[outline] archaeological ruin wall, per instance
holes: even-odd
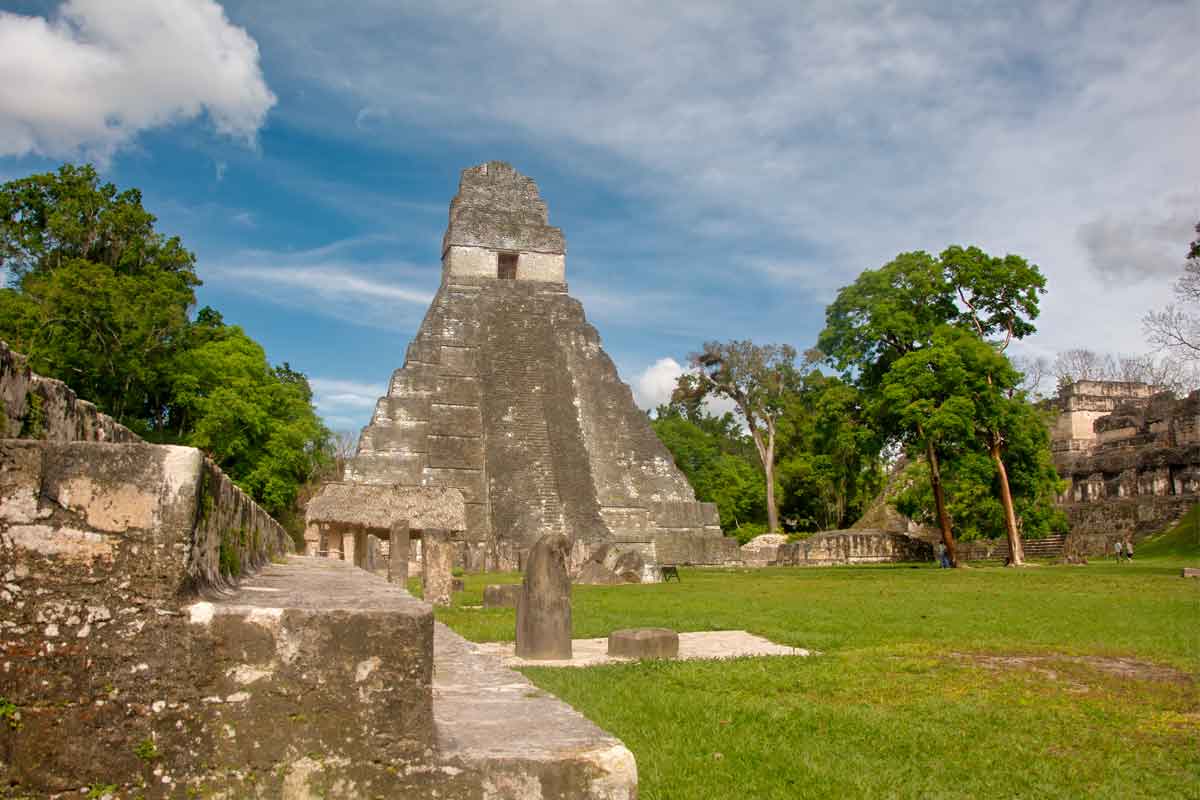
[[[723,537],[714,504],[700,503],[634,401],[577,300],[569,296],[565,282],[565,244],[561,231],[548,223],[547,210],[533,181],[500,161],[464,170],[444,240],[442,283],[370,423],[363,431],[345,479],[352,482],[458,488],[466,498],[467,530],[460,547],[463,567],[517,569],[534,541],[548,533],[565,533],[576,543],[578,563],[595,545],[610,541],[655,542],[660,560],[669,563],[724,563],[738,560],[736,541]]]
[[[1103,552],[1113,541],[1157,532],[1178,520],[1200,497],[1200,391],[1181,399],[1142,383],[1081,381],[1063,388],[1055,403],[1057,414],[1052,430],[1052,447],[1055,466],[1068,485],[1060,499],[1070,521],[1071,536],[1079,552]]]

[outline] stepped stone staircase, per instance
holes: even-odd
[[[957,552],[960,559],[967,561],[997,561],[1002,563],[1007,561],[1010,552],[1007,539],[1002,537],[996,540],[959,543]],[[1022,539],[1024,555],[1026,559],[1056,559],[1062,556],[1067,537],[1063,535],[1056,535],[1038,539]]]

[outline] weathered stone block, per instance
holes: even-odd
[[[1186,578],[1191,577],[1200,578],[1200,568],[1182,568],[1182,577]]]
[[[677,658],[679,650],[679,636],[675,631],[663,628],[641,628],[613,631],[608,638],[608,655],[644,659],[658,659]]]
[[[484,608],[508,607],[516,609],[522,589],[522,584],[485,585],[483,597]]]
[[[440,350],[440,358],[442,370],[442,374],[448,375],[477,376],[478,372],[477,357],[478,349],[474,347],[443,345]]]
[[[422,531],[422,575],[423,597],[425,601],[434,605],[450,605],[452,592],[452,572],[454,556],[454,546],[448,533],[444,530],[426,529]]]
[[[408,519],[394,521],[389,532],[389,548],[388,581],[403,587],[407,584],[409,572],[409,560],[410,536]]]
[[[430,468],[482,469],[484,463],[483,438],[439,435],[430,435],[428,439],[428,455]]]
[[[570,548],[569,540],[561,534],[551,534],[540,539],[531,551],[517,608],[516,656],[528,659],[569,659],[572,653],[571,582],[567,570],[567,559]]]
[[[434,403],[431,407],[431,418],[430,433],[457,436],[483,436],[482,420],[478,406],[471,406],[453,405],[442,403]]]

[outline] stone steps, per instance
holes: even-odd
[[[378,796],[449,800],[586,799],[635,800],[637,783],[636,762],[624,745],[558,699],[537,689],[526,679],[433,619],[431,607],[383,578],[336,559],[292,557],[243,582],[234,595],[216,602],[198,602],[189,609],[193,629],[212,639],[217,696],[207,708],[211,731],[236,730],[236,738],[215,736],[219,763],[237,764],[250,757],[259,777],[212,776],[236,796],[357,798]]]

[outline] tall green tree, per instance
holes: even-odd
[[[1032,322],[1039,314],[1039,295],[1045,291],[1045,279],[1037,268],[1019,256],[992,257],[975,247],[950,246],[939,256],[964,309],[963,316],[972,330],[985,341],[999,333],[1004,336],[996,345],[999,352],[1003,352],[1014,338],[1021,338],[1035,331]],[[989,372],[981,409],[986,419],[986,445],[996,471],[999,497],[1004,514],[1011,564],[1018,567],[1024,563],[1024,552],[1008,475],[1003,456],[1006,441],[1002,421],[1019,381],[1006,381],[1002,387],[998,377]]]
[[[236,326],[227,326],[217,311],[204,307],[189,321],[196,285],[195,258],[178,239],[157,232],[155,217],[143,207],[140,193],[102,182],[93,167],[65,165],[56,172],[32,176],[0,185],[0,262],[8,285],[0,290],[0,337],[28,357],[35,371],[62,380],[118,420],[151,440],[186,443],[206,450],[234,481],[277,517],[294,499],[299,488],[324,460],[328,432],[317,416],[306,377],[286,365],[271,367],[261,347]]]
[[[836,376],[829,376],[811,368],[801,379],[798,391],[790,394],[779,422],[778,459],[778,479],[781,489],[781,512],[789,526],[801,530],[824,530],[847,527],[858,518],[882,479],[879,455],[879,442],[861,391]]]
[[[938,258],[924,252],[903,253],[879,269],[865,271],[853,284],[842,289],[826,311],[826,325],[819,338],[818,348],[868,395],[880,400],[883,386],[895,364],[905,357],[931,347],[939,330],[945,347],[947,325],[974,332],[981,343],[1002,334],[1004,342],[1032,333],[1038,297],[1044,290],[1044,280],[1036,267],[1015,256],[994,260],[976,248],[949,248]],[[954,538],[940,473],[939,448],[962,438],[964,428],[959,418],[968,408],[947,394],[948,407],[936,409],[939,414],[922,419],[916,408],[905,414],[889,411],[886,403],[878,406],[883,433],[912,443],[918,440],[924,447],[938,525],[953,560]],[[972,401],[969,409],[973,419],[979,410]],[[983,391],[990,395],[1000,390],[993,387]]]
[[[713,416],[698,408],[689,413],[678,404],[659,406],[651,424],[660,439],[672,454],[676,464],[688,479],[699,500],[717,504],[722,527],[727,532],[737,534],[745,525],[764,521],[766,514],[765,489],[761,471],[756,468],[752,447],[731,415]]]
[[[0,291],[0,335],[29,358],[34,370],[63,379],[81,394],[135,429],[146,430],[154,401],[162,397],[177,340],[188,325],[188,310],[195,301],[194,287],[200,284],[194,270],[194,257],[177,238],[164,236],[154,229],[155,217],[144,209],[137,190],[118,191],[112,183],[102,183],[93,167],[64,165],[59,171],[12,181],[0,186],[0,264],[6,272],[8,286]]]
[[[727,398],[733,402],[750,435],[763,468],[767,509],[768,531],[775,534],[780,531],[775,479],[777,422],[783,411],[786,398],[798,379],[795,367],[796,349],[788,345],[756,345],[752,342],[735,340],[727,343],[707,342],[700,351],[688,357],[698,380],[695,385],[702,394],[710,394]]]

